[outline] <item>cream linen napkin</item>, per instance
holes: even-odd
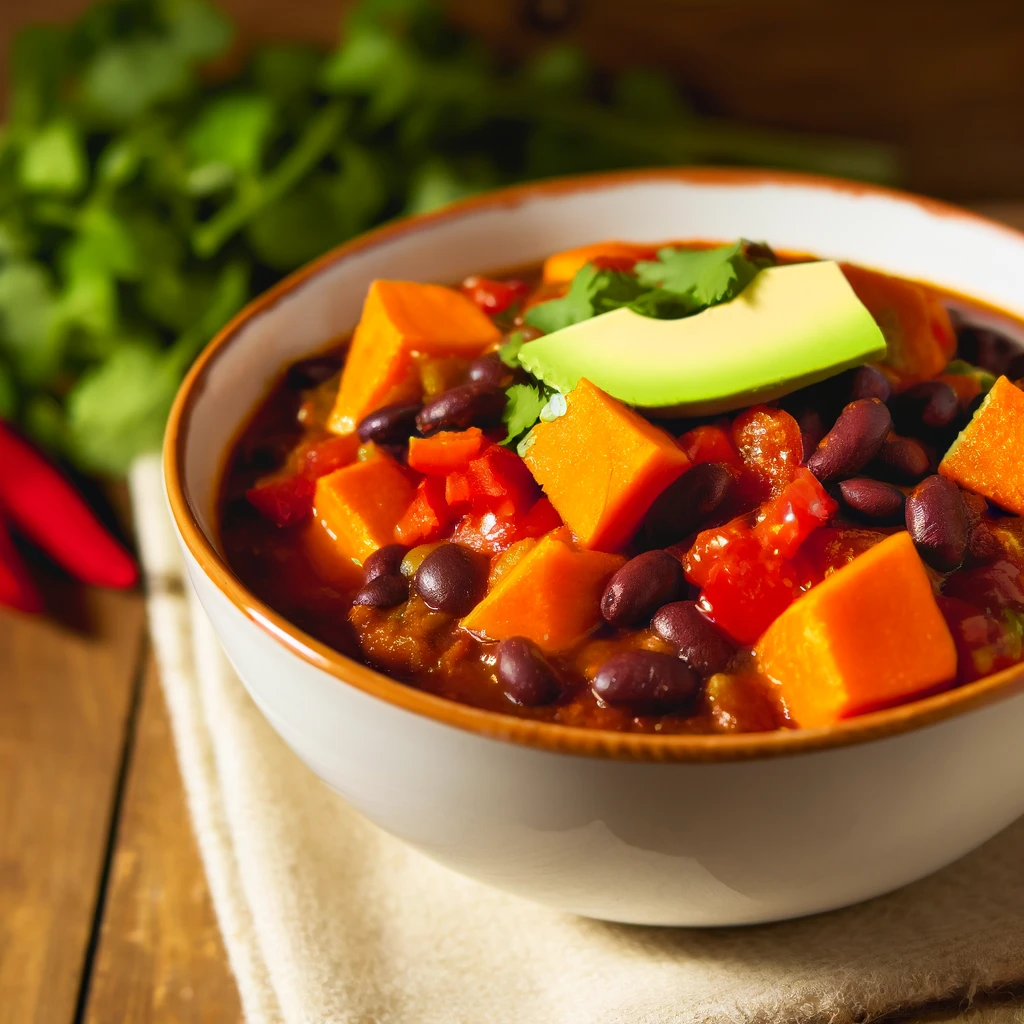
[[[149,588],[150,623],[191,813],[224,938],[249,1024],[691,1024],[710,1022],[842,1022],[1024,982],[1024,819],[941,874],[859,907],[787,924],[728,930],[673,930],[609,925],[554,912],[488,889],[445,870],[368,824],[316,779],[271,731],[237,680],[188,585],[165,507],[158,460],[139,461],[130,477],[137,525]]]

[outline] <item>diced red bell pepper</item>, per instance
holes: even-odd
[[[408,465],[413,469],[424,474],[443,476],[466,469],[470,462],[481,454],[487,442],[479,427],[471,427],[466,430],[457,432],[443,431],[426,438],[410,438],[409,445]]]
[[[828,522],[838,509],[838,505],[828,494],[817,479],[808,470],[801,468],[796,470],[794,478],[779,495],[761,508],[753,533],[765,551],[786,558],[792,558],[805,540],[814,530]]]
[[[745,410],[733,421],[732,439],[744,464],[759,478],[768,496],[775,496],[793,479],[796,469],[802,464],[803,440],[799,424],[791,415],[783,410],[761,405]]]
[[[530,537],[537,538],[563,525],[561,517],[552,504],[545,496],[537,500],[521,522],[521,533],[523,537]]]
[[[302,475],[314,480],[326,475],[355,461],[360,443],[358,435],[353,435],[337,436],[313,443],[304,449],[299,456],[299,471]]]
[[[445,495],[447,503],[454,508],[467,508],[471,505],[472,492],[468,475],[464,472],[453,472],[446,478],[445,487]]]
[[[282,528],[297,525],[312,513],[315,481],[307,476],[296,475],[288,477],[266,480],[249,489],[246,493],[247,499],[262,515],[277,526]]]
[[[422,478],[419,484],[413,501],[396,526],[395,534],[397,541],[409,547],[441,539],[455,517],[445,497],[445,479],[434,476]]]
[[[522,301],[529,293],[531,289],[530,284],[518,279],[497,280],[476,275],[465,278],[460,290],[484,312],[491,316],[495,316],[504,312],[517,302]]]
[[[727,431],[721,427],[712,425],[703,425],[692,429],[679,437],[678,444],[694,465],[702,463],[723,463],[735,466],[741,465],[740,457]]]
[[[540,490],[530,471],[522,459],[512,451],[493,444],[478,458],[469,463],[466,472],[469,483],[471,505],[475,511],[492,511],[499,516],[524,515],[540,497]]]

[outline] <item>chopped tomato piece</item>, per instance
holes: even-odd
[[[760,554],[760,545],[745,519],[737,519],[718,527],[700,532],[694,543],[686,554],[684,562],[685,574],[690,581],[699,586],[703,586],[709,578],[714,566],[724,560],[739,561],[756,559]]]
[[[454,517],[445,495],[445,482],[441,477],[424,477],[418,485],[414,499],[398,523],[395,530],[396,539],[409,547],[441,539]]]
[[[472,493],[469,478],[465,472],[453,472],[446,478],[445,487],[445,496],[448,503],[451,507],[467,506],[471,503]]]
[[[479,456],[487,442],[479,427],[471,427],[463,431],[441,431],[428,438],[412,437],[409,441],[408,465],[414,470],[429,475],[446,476],[452,472],[465,469],[473,459]]]
[[[763,556],[751,560],[723,561],[714,566],[700,594],[699,605],[712,622],[740,644],[753,644],[776,618],[790,605],[801,592],[798,575],[792,563],[780,558]]]
[[[521,531],[525,537],[537,538],[563,525],[561,518],[550,501],[543,497],[537,500],[523,519],[521,525]]]
[[[793,479],[780,494],[762,507],[753,532],[764,550],[786,558],[793,557],[804,541],[814,530],[828,522],[838,509],[837,503],[830,497],[821,484],[808,470],[800,468]]]
[[[468,513],[460,519],[452,535],[451,540],[490,555],[500,554],[517,541],[524,539],[520,524],[515,518],[498,515],[492,511]]]
[[[460,290],[488,315],[495,316],[504,312],[516,303],[522,301],[529,293],[531,289],[529,284],[519,279],[509,279],[502,281],[476,275],[465,278]]]
[[[803,440],[799,425],[791,415],[783,410],[762,405],[753,407],[741,413],[733,422],[732,438],[743,462],[759,479],[768,495],[777,495],[793,478],[796,470],[801,464],[803,452]]]
[[[246,493],[247,499],[263,516],[279,527],[288,527],[300,523],[312,513],[315,482],[307,476],[296,475],[262,482],[251,488]]]
[[[706,463],[723,463],[738,467],[742,462],[728,432],[721,427],[712,425],[703,425],[692,429],[679,437],[678,443],[693,464]]]

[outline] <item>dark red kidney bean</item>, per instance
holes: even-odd
[[[645,533],[651,544],[665,547],[682,539],[699,528],[723,503],[733,488],[735,478],[731,469],[724,464],[702,463],[692,468],[666,488],[653,503],[644,519]]]
[[[325,355],[302,360],[289,366],[286,376],[286,386],[292,390],[304,390],[317,386],[330,378],[341,369],[342,361],[340,357]]]
[[[905,512],[906,525],[923,560],[940,572],[949,572],[961,565],[968,541],[968,523],[967,510],[958,485],[943,477],[933,474],[917,485],[906,499]]]
[[[699,685],[698,677],[681,659],[671,655],[645,650],[633,650],[614,655],[601,666],[592,683],[592,690],[597,697],[609,704],[632,704],[651,712],[664,712],[684,705],[694,697]]]
[[[505,388],[512,382],[514,375],[512,370],[502,362],[497,353],[491,353],[479,357],[470,364],[467,371],[467,381],[471,383],[490,385],[499,388]]]
[[[635,625],[648,618],[662,605],[678,598],[683,591],[685,581],[680,561],[665,550],[652,550],[633,557],[612,576],[601,598],[600,611],[605,621],[614,626],[623,627]]]
[[[1024,608],[1024,592],[1021,585],[1021,574],[1019,568],[1004,559],[999,559],[988,565],[973,569],[962,570],[949,577],[944,583],[943,592],[945,596],[959,598],[980,609],[997,613],[1008,607],[1019,609]]]
[[[1006,376],[1012,381],[1017,381],[1024,376],[1024,353],[1020,353],[1013,356],[1007,365]]]
[[[882,446],[872,467],[873,474],[898,483],[917,483],[933,469],[933,460],[927,448],[916,439],[890,434]]]
[[[878,524],[896,524],[904,520],[905,495],[900,489],[892,484],[866,478],[852,478],[839,483],[839,490],[845,505],[859,517]]]
[[[360,605],[384,609],[393,607],[405,601],[408,596],[408,583],[401,575],[390,573],[373,577],[358,591],[353,600],[353,605]]]
[[[900,433],[917,434],[922,430],[929,431],[948,427],[960,413],[959,399],[955,390],[945,381],[931,380],[916,384],[892,399],[889,405],[895,427]]]
[[[562,690],[554,671],[541,651],[534,642],[525,637],[517,636],[502,641],[497,647],[497,674],[505,696],[517,704],[530,707],[548,704],[558,699]]]
[[[414,576],[417,592],[429,608],[458,616],[466,615],[477,604],[484,594],[488,572],[488,560],[478,553],[458,544],[449,542],[442,544],[429,553],[422,561]]]
[[[392,544],[381,547],[367,557],[363,564],[364,578],[366,582],[384,575],[395,575],[400,574],[400,566],[409,549],[401,544]]]
[[[659,609],[651,621],[651,627],[655,634],[673,646],[680,657],[696,672],[704,676],[725,670],[735,651],[732,643],[703,615],[695,601],[678,601],[666,605]]]
[[[865,364],[854,371],[852,375],[849,396],[850,401],[861,399],[877,398],[884,403],[890,399],[892,393],[891,384],[884,374],[876,366]]]
[[[957,330],[957,355],[968,362],[981,367],[998,376],[1007,372],[1011,359],[1021,351],[1019,346],[1005,335],[989,328],[965,326]]]
[[[416,424],[420,406],[408,403],[394,403],[380,408],[367,415],[358,425],[358,437],[364,442],[372,441],[381,444],[402,443],[417,432]]]
[[[817,447],[827,432],[824,417],[819,410],[812,408],[804,408],[796,417],[801,432],[803,453],[802,461],[806,462]]]
[[[424,405],[416,417],[416,423],[423,435],[440,429],[461,430],[473,426],[489,426],[498,423],[507,400],[504,391],[492,385],[480,383],[469,383],[450,389]]]
[[[892,428],[891,417],[887,406],[876,398],[855,400],[845,407],[836,422],[807,462],[808,469],[823,482],[853,476],[875,457]]]

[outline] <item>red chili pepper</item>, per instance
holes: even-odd
[[[72,575],[89,584],[120,588],[132,586],[137,580],[137,568],[130,554],[108,533],[65,477],[25,442],[0,423],[0,503],[12,524]]]
[[[24,566],[4,523],[0,519],[0,604],[29,613],[37,613],[43,611],[43,601]]]
[[[263,481],[246,491],[246,498],[263,516],[281,528],[295,526],[312,513],[315,488],[315,480],[306,476],[298,475]]]

